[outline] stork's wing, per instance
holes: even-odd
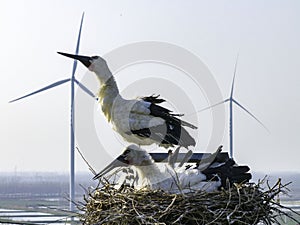
[[[193,129],[197,129],[197,127],[185,121],[181,120],[178,118],[176,118],[184,115],[182,114],[173,114],[172,111],[169,110],[161,106],[152,103],[149,107],[150,111],[150,115],[152,115],[156,117],[159,117],[165,120],[174,125],[185,126],[186,126]]]
[[[218,165],[220,166],[206,168],[205,170],[201,171],[202,173],[206,175],[207,179],[213,179],[213,177],[217,174],[221,179],[221,186],[225,188],[226,188],[228,184],[227,182],[228,182],[232,185],[234,183],[238,183],[249,182],[249,181],[252,177],[251,173],[249,173],[250,168],[247,166],[238,166],[233,159],[229,159],[223,164]]]
[[[149,96],[140,98],[145,102],[152,103],[149,105],[150,113],[150,114],[155,116],[156,117],[160,117],[166,120],[171,121],[173,122],[171,123],[178,123],[182,126],[186,126],[191,128],[193,129],[197,129],[197,127],[185,121],[181,120],[178,118],[176,117],[180,117],[184,115],[185,114],[173,114],[171,110],[165,108],[158,105],[159,104],[163,102],[165,102],[167,101],[161,98],[160,97],[159,99],[160,95],[153,95]]]
[[[179,114],[172,114],[171,111],[154,103],[162,102],[163,101],[152,96],[147,98],[148,101],[143,100],[137,101],[133,107],[130,113],[130,127],[131,133],[139,136],[145,138],[149,138],[163,145],[179,145],[184,147],[193,146],[195,145],[195,141],[183,126],[189,127],[195,130],[197,127],[178,118]]]

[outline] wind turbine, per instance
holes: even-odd
[[[233,82],[232,80],[231,90],[229,98],[226,99],[218,103],[214,104],[199,111],[197,112],[201,112],[212,108],[216,106],[224,103],[229,102],[229,132],[230,150],[230,158],[233,158],[233,103],[234,103],[246,112],[260,124],[268,131],[269,131],[265,125],[256,117],[248,110],[243,106],[236,100],[233,98],[234,86],[235,79],[237,67],[238,57],[237,58],[235,64],[234,71]]]
[[[71,98],[70,123],[70,191],[70,211],[74,211],[75,207],[74,208],[75,192],[75,154],[74,156],[75,150],[75,146],[74,113],[74,107],[75,99],[74,101],[75,87],[75,83],[85,92],[89,95],[95,98],[95,95],[86,87],[75,78],[75,74],[77,66],[77,60],[74,60],[73,65],[72,73],[70,78],[64,79],[53,83],[47,86],[26,95],[15,99],[10,101],[9,103],[15,102],[28,97],[47,90],[58,86],[70,81],[71,83]],[[75,54],[78,55],[80,42],[81,33],[84,16],[83,12],[81,19],[80,27],[78,35],[77,43],[76,47]]]

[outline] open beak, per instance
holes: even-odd
[[[66,53],[58,52],[57,53],[67,57],[72,58],[78,60],[82,63],[88,68],[91,64],[92,58],[87,56],[75,55],[70,54]]]
[[[93,179],[95,180],[100,178],[106,174],[111,171],[115,168],[120,167],[125,167],[129,166],[128,161],[124,158],[127,156],[124,156],[123,154],[119,156],[112,162],[96,175],[95,175]]]

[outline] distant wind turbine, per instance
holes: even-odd
[[[229,102],[229,131],[230,149],[230,157],[233,158],[233,103],[234,103],[246,112],[260,124],[269,132],[269,131],[265,125],[248,110],[237,101],[233,98],[234,85],[237,67],[238,57],[237,58],[235,63],[234,74],[231,89],[230,97],[218,103],[214,104],[199,111],[197,112],[201,112],[227,102]]]
[[[75,159],[74,155],[75,151],[75,141],[74,118],[74,102],[75,104],[74,97],[75,91],[74,87],[75,83],[85,92],[89,95],[95,98],[95,95],[86,87],[75,78],[75,74],[77,66],[77,60],[74,60],[72,72],[72,74],[70,78],[64,79],[53,83],[49,85],[31,93],[21,97],[15,99],[10,101],[9,103],[15,102],[28,97],[55,87],[63,84],[70,81],[71,83],[71,103],[70,118],[71,116],[70,123],[70,211],[74,211],[75,187]],[[79,32],[77,42],[75,54],[77,55],[79,51],[80,39],[81,35],[81,31],[84,17],[84,12],[82,15]]]

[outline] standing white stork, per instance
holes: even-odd
[[[251,180],[251,174],[247,173],[249,171],[249,167],[245,166],[237,166],[232,158],[222,163],[218,163],[211,161],[209,166],[206,166],[203,170],[199,164],[195,167],[191,167],[183,168],[181,167],[173,169],[171,166],[167,165],[163,168],[158,167],[149,153],[143,149],[135,145],[129,145],[123,153],[103,170],[94,177],[95,180],[100,178],[117,167],[131,166],[137,171],[138,183],[137,188],[147,188],[152,190],[156,190],[158,189],[173,193],[197,191],[205,191],[210,192],[218,190],[221,187],[226,187],[227,183],[239,183]],[[221,148],[219,148],[216,153],[217,154],[221,153]]]
[[[98,95],[99,104],[101,104],[102,110],[108,121],[112,123],[113,129],[119,133],[126,141],[140,145],[149,145],[156,143],[164,147],[168,147],[176,145],[187,148],[190,146],[195,146],[195,140],[187,131],[184,127],[196,129],[197,127],[187,122],[183,121],[178,118],[182,114],[174,114],[169,110],[157,104],[164,102],[165,100],[158,98],[160,96],[154,96],[144,97],[139,99],[129,100],[124,99],[120,94],[114,78],[105,60],[98,56],[94,56],[90,57],[58,52],[60,54],[78,60],[85,65],[88,69],[96,74],[101,86]]]

